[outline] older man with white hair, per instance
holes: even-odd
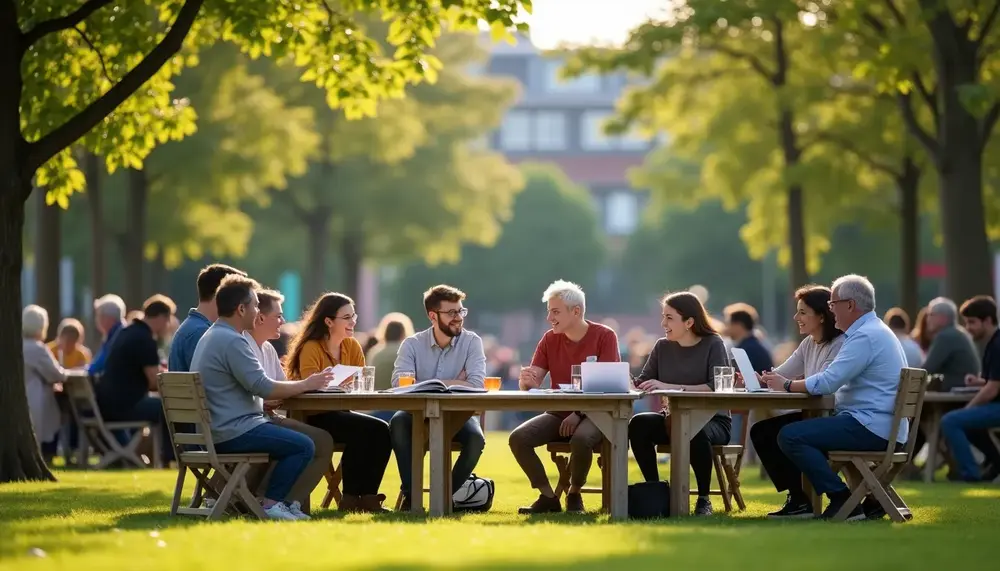
[[[95,321],[98,329],[102,336],[102,344],[88,367],[90,375],[101,375],[105,371],[107,354],[112,340],[123,327],[126,313],[126,305],[120,296],[113,294],[107,294],[94,301]]]
[[[530,365],[521,370],[519,385],[523,391],[539,387],[548,372],[552,388],[570,384],[572,367],[586,361],[615,362],[620,360],[617,337],[614,329],[585,319],[585,293],[576,283],[559,280],[550,285],[543,294],[542,301],[547,303],[547,320],[551,327],[538,343]],[[581,412],[546,412],[525,422],[510,434],[509,444],[513,454],[532,485],[541,493],[535,503],[520,509],[520,513],[541,513],[561,511],[560,499],[555,495],[535,448],[560,439],[567,439],[571,446],[570,469],[570,485],[566,500],[566,511],[571,512],[584,512],[581,491],[592,464],[593,449],[602,441],[603,435],[594,423]]]
[[[829,306],[835,317],[835,326],[844,332],[845,341],[836,357],[825,370],[801,380],[787,379],[775,373],[767,373],[763,376],[771,390],[835,396],[835,414],[829,417],[805,420],[787,425],[778,432],[777,443],[781,451],[799,471],[807,477],[817,492],[829,496],[830,502],[822,517],[829,520],[838,512],[850,496],[850,490],[830,467],[825,454],[833,450],[877,451],[886,449],[891,430],[901,369],[906,366],[905,355],[896,336],[875,313],[875,291],[871,283],[861,275],[847,275],[833,282]],[[849,515],[848,521],[880,517],[884,514],[874,501],[866,501],[865,506],[858,505]],[[908,422],[901,421],[896,437],[896,447],[901,448],[908,438]]]
[[[980,356],[971,335],[958,327],[958,307],[951,299],[939,297],[932,300],[927,307],[928,316],[927,320],[928,326],[934,336],[922,367],[930,374],[943,375],[941,391],[965,386],[965,378],[969,375],[979,376],[980,370]]]

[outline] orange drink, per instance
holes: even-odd
[[[401,372],[399,375],[399,386],[402,387],[413,385],[415,381],[415,374],[412,372]]]
[[[484,380],[484,385],[487,390],[491,392],[495,391],[499,391],[501,387],[501,377],[486,377]]]

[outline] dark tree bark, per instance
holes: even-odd
[[[99,157],[93,153],[84,152],[83,166],[86,179],[86,194],[88,206],[91,240],[91,282],[92,294],[96,297],[104,295],[106,291],[105,231],[102,193],[101,166]]]
[[[364,243],[360,232],[351,232],[345,232],[340,241],[340,254],[343,273],[343,293],[356,300],[358,299],[362,267],[364,260]]]
[[[145,260],[145,249],[147,230],[148,181],[146,173],[140,170],[129,170],[128,185],[126,231],[123,256],[124,300],[129,309],[140,309],[144,300],[146,267]]]
[[[46,189],[35,187],[34,192],[36,198],[35,259],[35,295],[36,303],[46,309],[49,315],[49,327],[45,339],[53,338],[62,314],[61,307],[61,280],[60,269],[61,247],[61,226],[62,210],[57,204],[50,205],[46,203]]]
[[[920,241],[919,200],[918,192],[921,174],[921,170],[909,154],[902,160],[902,168],[895,178],[900,200],[900,232],[901,262],[900,267],[901,307],[914,319],[919,306],[919,275]]]
[[[307,270],[304,302],[306,306],[330,288],[326,283],[331,237],[329,210],[323,207],[314,209],[304,220],[308,233],[308,258],[309,266]]]

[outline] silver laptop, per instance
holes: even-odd
[[[733,348],[731,351],[739,371],[742,374],[747,392],[770,392],[766,386],[761,386],[757,378],[756,374],[745,350],[738,348]]]
[[[582,382],[582,392],[596,394],[621,393],[628,393],[630,389],[629,385],[630,377],[630,367],[628,362],[586,362],[581,364]]]

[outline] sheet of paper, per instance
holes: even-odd
[[[351,366],[347,366],[338,364],[333,367],[334,379],[329,383],[328,387],[336,386],[338,387],[346,381],[361,372],[361,367]]]

